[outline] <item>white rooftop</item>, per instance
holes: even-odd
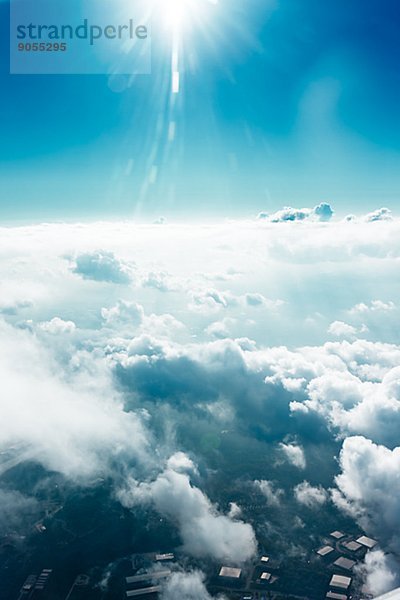
[[[332,600],[347,600],[347,595],[333,592],[331,591],[330,591],[326,594],[326,598]]]
[[[355,552],[361,548],[362,546],[361,544],[355,541],[350,541],[343,544],[347,549],[353,552]]]
[[[334,548],[331,546],[324,546],[317,551],[317,554],[321,556],[325,556],[329,554],[334,551]]]
[[[156,554],[155,559],[157,561],[164,561],[173,560],[174,558],[174,554],[172,553],[164,553],[162,554]]]
[[[237,568],[223,566],[220,571],[219,574],[220,577],[225,577],[238,579],[241,575],[241,569]]]
[[[345,536],[344,535],[342,532],[338,531],[335,531],[330,534],[332,538],[333,537],[337,539],[340,539]]]
[[[350,577],[338,575],[334,574],[331,579],[330,584],[333,588],[334,587],[342,589],[348,589],[350,586],[352,581]]]
[[[261,562],[265,562],[263,563],[269,562],[269,560],[270,560],[268,556],[262,556],[261,558]]]
[[[362,536],[357,539],[357,541],[358,543],[370,549],[374,548],[377,544],[378,542],[375,540],[366,536]]]
[[[272,576],[271,573],[267,572],[263,572],[261,575],[260,579],[263,580],[268,581],[270,580]]]
[[[334,565],[343,569],[347,570],[351,570],[355,566],[356,562],[347,558],[343,557],[339,557],[334,563]]]

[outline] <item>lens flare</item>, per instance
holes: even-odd
[[[174,31],[180,30],[184,23],[185,16],[188,19],[189,4],[189,0],[172,0],[164,3],[164,8],[166,15],[166,21],[170,29]]]
[[[206,7],[212,4],[216,4],[218,0],[155,0],[155,4],[153,8],[154,14],[160,16],[165,26],[171,41],[172,58],[171,65],[171,79],[172,85],[171,90],[172,94],[178,94],[180,91],[180,56],[184,48],[182,48],[184,35],[194,33],[195,29],[203,27],[207,20]]]
[[[202,22],[205,16],[205,9],[208,4],[216,4],[215,0],[161,0],[156,3],[165,21],[166,27],[175,34],[182,34],[185,29],[190,29],[195,25]]]

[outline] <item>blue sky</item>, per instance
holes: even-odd
[[[145,219],[164,215],[168,218],[248,215],[264,210],[275,210],[284,205],[309,206],[328,200],[338,213],[361,212],[383,205],[396,209],[400,191],[400,46],[398,36],[400,9],[396,1],[288,0],[265,1],[221,0],[208,24],[208,43],[203,31],[190,30],[183,43],[182,89],[172,108],[169,90],[169,48],[157,22],[153,30],[153,75],[137,77],[129,84],[104,76],[10,76],[8,62],[8,2],[0,2],[0,70],[1,190],[0,215],[4,222],[15,220],[140,217]],[[177,124],[173,143],[166,142],[170,120]]]
[[[125,545],[124,537],[100,551],[108,576],[91,551],[95,528],[64,552],[58,543],[56,523],[48,551],[63,568],[52,573],[64,585],[77,560],[90,555],[90,572],[112,582],[112,560],[121,567],[121,556],[153,548],[153,540],[172,550],[178,544],[188,556],[232,566],[262,554],[307,562],[310,573],[317,563],[309,558],[330,531],[363,532],[379,541],[380,547],[358,563],[355,584],[362,580],[375,597],[400,583],[400,445],[400,215],[396,214],[400,190],[400,101],[399,0],[181,0],[206,6],[202,28],[187,20],[180,34],[179,93],[171,93],[171,32],[167,33],[162,9],[152,23],[153,70],[150,76],[9,76],[9,1],[0,0],[0,373],[2,388],[0,442],[0,532],[20,527],[30,557],[43,543],[28,536],[43,515],[42,502],[54,501],[55,485],[66,508],[66,531],[90,496],[116,532],[124,530],[133,546]],[[172,574],[164,599],[175,598],[187,587],[188,598],[213,600],[204,587],[202,572],[182,572]],[[137,517],[157,512],[145,535],[131,536]],[[132,521],[119,519],[121,507],[132,511]],[[17,564],[16,592],[26,577]],[[180,0],[145,0],[165,7]],[[6,583],[13,577],[12,558],[7,563]],[[108,0],[114,6],[137,0]],[[89,0],[58,0],[83,5]]]

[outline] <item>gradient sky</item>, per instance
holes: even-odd
[[[22,220],[138,217],[148,219],[163,215],[168,218],[252,215],[262,210],[275,210],[284,205],[309,206],[328,200],[339,214],[363,212],[384,205],[395,210],[400,194],[400,40],[399,36],[400,8],[397,0],[220,0],[203,31],[189,30],[183,43],[185,66],[181,91],[173,106],[170,99],[169,47],[159,22],[153,25],[153,75],[138,76],[130,82],[106,76],[9,76],[9,1],[0,1],[0,155],[0,218],[5,222]],[[175,140],[167,142],[170,121],[176,122]]]

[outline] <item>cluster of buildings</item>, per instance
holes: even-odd
[[[52,590],[48,587],[53,569],[43,569],[39,575],[31,574],[25,581],[19,593],[18,600],[50,600],[53,596]],[[74,582],[66,595],[65,600],[87,600],[88,596],[87,594],[89,587],[89,576],[82,574],[77,576]]]
[[[334,531],[324,540],[325,544],[315,551],[321,562],[319,570],[320,584],[311,577],[312,563],[304,564],[299,572],[288,564],[265,555],[261,556],[249,567],[244,569],[231,565],[221,565],[215,571],[210,564],[209,583],[216,593],[223,592],[228,596],[240,600],[267,600],[277,595],[289,595],[288,582],[292,584],[294,579],[305,584],[299,586],[297,598],[326,596],[326,600],[349,600],[353,597],[361,599],[354,571],[355,566],[363,560],[367,551],[376,547],[377,541],[364,535],[352,536],[339,531]],[[157,600],[166,581],[176,569],[176,560],[174,552],[158,553],[137,554],[129,557],[129,563],[118,584],[118,597],[127,599],[134,598],[145,600]],[[24,583],[17,600],[46,600],[51,597],[47,588],[52,569],[43,569],[39,575],[30,575]],[[85,575],[78,575],[64,600],[88,600],[90,585],[89,577]],[[329,585],[327,590],[328,577],[324,576],[325,568],[329,574]],[[310,588],[310,597],[306,589]],[[307,588],[308,578],[311,583]]]
[[[172,573],[170,566],[175,561],[175,557],[173,553],[142,555],[138,562],[137,557],[132,560],[133,566],[137,571],[134,575],[125,577],[125,597],[151,600],[157,598],[162,588],[162,584]]]
[[[261,556],[252,569],[244,571],[240,568],[229,566],[222,566],[219,571],[215,582],[213,582],[218,590],[224,590],[225,592],[237,590],[234,596],[243,600],[254,600],[254,598],[265,600],[269,597],[270,586],[278,580],[278,572],[280,564],[272,559],[268,556]]]
[[[43,597],[43,595],[46,590],[52,570],[53,569],[43,569],[38,576],[33,574],[29,575],[22,587],[19,594],[18,600],[35,600]]]
[[[272,560],[271,557],[263,555],[260,559],[260,565],[256,566],[254,572],[253,576],[255,585],[258,589],[267,587],[275,583],[278,579],[278,574],[277,574],[280,564]]]
[[[347,535],[340,531],[333,531],[329,537],[329,541],[316,552],[319,557],[326,562],[327,566],[333,573],[329,585],[329,590],[326,596],[327,600],[348,600],[353,580],[352,572],[354,568],[364,557],[367,551],[372,549],[377,545],[377,541],[364,535],[357,538]]]

